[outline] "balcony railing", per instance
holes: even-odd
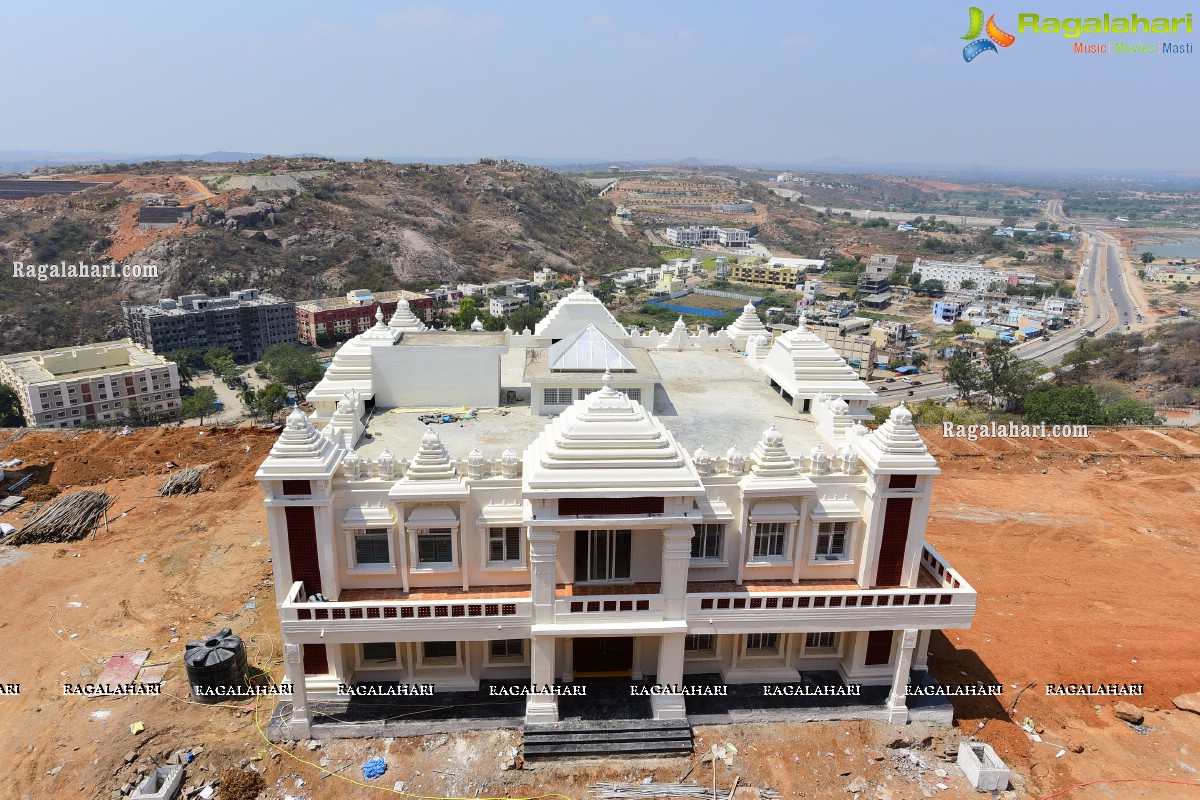
[[[767,631],[773,623],[785,621],[832,625],[832,629],[869,629],[881,625],[924,627],[968,627],[976,606],[976,591],[954,572],[936,551],[927,546],[921,556],[921,566],[941,581],[941,586],[911,588],[814,590],[773,587],[770,591],[754,592],[743,589],[725,592],[689,593],[686,606],[689,623],[709,621],[718,627],[745,630],[747,624]]]
[[[603,615],[607,619],[618,618],[622,615],[657,615],[661,617],[665,608],[665,598],[661,595],[656,594],[638,595],[586,596],[555,599],[555,615],[560,622],[565,618],[593,615]]]
[[[310,601],[305,592],[303,582],[293,584],[280,609],[281,622],[285,628],[307,628],[306,623],[333,623],[340,630],[373,627],[381,623],[392,625],[445,627],[449,629],[499,623],[528,625],[532,618],[532,600],[527,597],[497,598],[472,598],[468,593],[461,599],[431,600],[374,600],[322,602]]]

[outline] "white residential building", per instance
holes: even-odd
[[[528,298],[523,295],[505,295],[489,298],[489,313],[493,316],[506,316],[510,314],[514,311],[528,304]]]
[[[939,471],[902,405],[874,432],[862,426],[875,395],[827,345],[803,326],[772,341],[747,308],[739,329],[749,338],[747,353],[702,348],[679,321],[667,339],[626,331],[581,283],[529,334],[507,336],[505,348],[491,334],[403,331],[382,323],[345,344],[312,394],[313,417],[296,410],[256,476],[264,491],[286,671],[293,695],[277,717],[276,735],[297,738],[338,734],[335,718],[347,702],[338,687],[432,685],[435,694],[523,686],[515,723],[558,736],[569,717],[558,690],[589,685],[598,675],[654,684],[644,716],[688,725],[688,685],[746,686],[761,699],[760,684],[860,686],[852,714],[899,723],[914,719],[950,721],[950,706],[909,702],[907,686],[928,680],[926,657],[932,630],[970,627],[976,592],[924,539],[932,486]],[[423,426],[412,413],[385,413],[395,407],[486,407],[479,395],[497,396],[501,383],[557,393],[504,407],[504,414],[479,413],[469,425]],[[362,436],[369,412],[372,437]]]
[[[962,289],[962,282],[971,280],[976,290],[986,290],[994,283],[998,282],[1007,285],[1009,281],[1009,275],[1004,271],[985,268],[979,265],[964,263],[956,263],[924,260],[918,257],[914,262],[912,273],[919,274],[922,282],[937,280],[942,282],[946,292],[956,292]]]
[[[714,227],[692,227],[668,227],[665,232],[666,239],[673,244],[682,246],[697,247],[707,245],[717,245],[729,248],[743,248],[749,246],[750,242],[749,232],[741,229]]]
[[[128,422],[177,419],[181,414],[180,384],[176,364],[127,339],[117,341],[0,356],[0,382],[9,385],[17,395],[24,419],[29,426],[64,428],[95,422],[107,425],[123,425]]]

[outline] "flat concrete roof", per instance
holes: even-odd
[[[690,352],[646,351],[662,379],[654,394],[654,414],[690,454],[702,445],[715,457],[733,446],[747,454],[770,425],[775,424],[792,456],[803,457],[815,444],[826,444],[817,433],[815,419],[797,411],[767,385],[761,372],[755,371],[735,352],[694,350]],[[548,416],[532,416],[528,402],[529,387],[521,381],[526,349],[515,348],[502,358],[502,388],[520,391],[526,399],[524,404],[482,411],[476,419],[433,425],[453,458],[464,458],[476,446],[489,458],[496,458],[508,446],[521,453],[553,419]],[[363,456],[376,459],[385,446],[397,456],[411,459],[427,426],[418,420],[419,413],[429,410],[376,409],[367,429],[375,438],[360,440],[358,450]]]
[[[472,331],[445,331],[428,330],[418,332],[406,333],[396,346],[415,347],[451,346],[455,347],[472,346],[483,347],[487,346],[502,347],[506,346],[506,335],[502,332]]]
[[[28,385],[76,380],[92,376],[110,375],[149,367],[154,368],[168,367],[172,363],[160,356],[134,344],[128,339],[6,355],[0,358],[14,374]],[[56,374],[45,368],[37,359],[44,356],[78,350],[114,347],[123,348],[128,354],[128,363]]]

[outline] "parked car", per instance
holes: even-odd
[[[919,380],[914,380],[910,381],[911,385],[915,386],[919,386],[923,383]]]
[[[896,378],[892,377],[890,377],[885,380],[886,383],[891,383],[896,381]]]
[[[904,376],[900,378],[904,382],[908,384],[912,384],[914,380],[906,376]]]
[[[884,392],[889,391],[889,387],[886,386],[882,386],[878,388],[880,392]]]

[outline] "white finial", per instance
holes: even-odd
[[[375,317],[377,324],[382,324],[384,319],[384,315],[382,310],[382,306],[377,306]]]
[[[308,425],[308,419],[302,409],[297,405],[293,411],[289,415],[286,421],[287,427],[295,429],[305,429]]]
[[[613,377],[610,371],[606,370],[602,378],[602,383],[605,388],[611,388]]]

